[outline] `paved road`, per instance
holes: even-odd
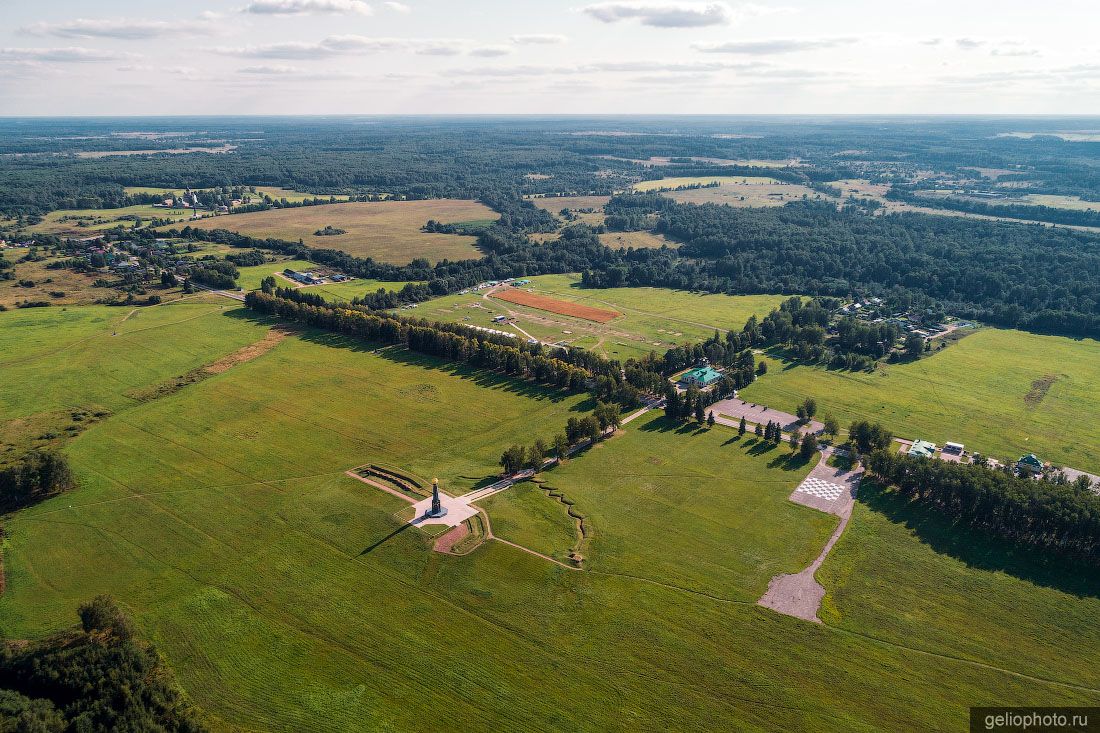
[[[770,421],[778,421],[783,431],[789,433],[796,429],[802,432],[810,431],[818,434],[824,429],[824,425],[818,421],[812,420],[806,425],[799,423],[797,417],[768,407],[764,405],[747,402],[735,397],[719,401],[708,407],[708,411],[713,411],[716,423],[734,427],[738,426],[741,417],[745,418],[748,423],[765,425]]]
[[[826,465],[832,451],[828,449],[821,454],[819,463],[788,498],[792,501],[837,515],[842,519],[819,555],[808,567],[799,573],[778,575],[772,578],[767,591],[759,600],[758,604],[781,613],[817,623],[822,623],[817,615],[825,590],[815,578],[815,574],[845,529],[849,521],[862,472],[861,467],[851,471],[845,471]]]

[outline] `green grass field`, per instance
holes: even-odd
[[[641,577],[723,597],[754,602],[763,593],[773,575],[801,570],[816,557],[836,525],[835,517],[788,502],[786,498],[812,467],[800,461],[789,461],[786,446],[764,450],[752,435],[738,440],[734,429],[697,430],[693,424],[676,429],[657,410],[630,424],[625,434],[613,441],[595,447],[547,475],[547,485],[563,492],[591,522],[595,536],[586,546],[592,570]]]
[[[907,505],[907,501],[867,483],[862,487],[852,522],[817,576],[829,591],[823,605],[823,619],[844,629],[931,651],[949,649],[961,657],[1016,669],[1025,658],[1029,674],[1055,680],[1075,681],[1095,688],[1100,686],[1100,673],[1091,662],[1100,652],[1100,583],[1095,573],[1055,561],[1045,564],[1034,553],[1024,550],[1014,552],[957,530],[932,512]]]
[[[832,371],[817,367],[795,366],[771,359],[768,374],[741,392],[744,398],[791,412],[805,396],[815,396],[820,414],[833,413],[844,428],[853,420],[864,417],[881,422],[899,437],[928,439],[940,445],[949,440],[994,457],[1016,459],[1026,452],[1034,452],[1044,459],[1095,473],[1100,469],[1100,383],[1100,342],[1036,335],[1011,330],[983,329],[938,353],[912,363],[882,366],[874,373]]]
[[[14,455],[28,448],[58,445],[96,419],[95,413],[117,413],[139,404],[136,394],[261,339],[265,330],[244,320],[223,318],[230,301],[212,296],[196,297],[146,308],[96,306],[19,310],[0,313],[0,420],[0,463],[5,454]]]
[[[445,296],[420,305],[413,313],[418,316],[450,322],[457,322],[519,332],[492,322],[493,316],[516,312],[519,327],[539,339],[554,342],[562,341],[622,359],[642,356],[652,351],[662,353],[673,345],[699,341],[713,335],[715,329],[740,329],[751,314],[762,317],[780,304],[784,297],[771,295],[731,296],[695,293],[659,288],[583,289],[578,275],[547,275],[533,278],[530,288],[539,293],[600,308],[620,311],[624,316],[604,324],[547,312],[491,298],[483,299],[484,292]]]
[[[23,511],[5,521],[4,554],[7,587],[0,599],[0,633],[9,638],[39,637],[72,621],[73,607],[97,593],[111,592],[135,617],[216,729],[402,730],[853,730],[961,728],[972,704],[1100,704],[1092,660],[1099,621],[1091,598],[1079,606],[1033,582],[1000,580],[997,569],[967,568],[966,584],[993,583],[996,595],[928,597],[926,604],[967,612],[909,639],[903,634],[917,590],[900,593],[869,569],[830,578],[829,626],[812,625],[759,608],[753,602],[773,573],[797,568],[815,554],[837,520],[785,502],[807,467],[786,465],[784,447],[761,453],[727,429],[677,432],[657,414],[632,422],[622,434],[544,475],[591,520],[585,572],[568,570],[494,541],[459,559],[433,554],[427,537],[393,519],[405,503],[342,475],[346,468],[373,460],[440,477],[449,491],[467,490],[495,472],[498,455],[509,443],[557,433],[583,402],[496,376],[310,331],[286,339],[262,356],[153,402],[134,403],[126,391],[211,361],[261,337],[268,326],[236,306],[199,302],[158,306],[118,324],[109,309],[0,314],[0,346],[4,419],[71,404],[103,403],[115,412],[70,441],[66,450],[82,488]],[[899,519],[857,515],[857,530],[838,558],[847,569],[885,554],[914,558],[938,573],[931,582],[904,567],[889,574],[935,596],[941,579],[964,568],[908,535]],[[530,486],[492,497],[501,536],[559,554],[573,536],[560,504]],[[1005,614],[1017,603],[1051,619],[1009,658],[1018,630]],[[1064,687],[1014,674],[1041,676],[1057,655],[1080,657],[1056,676],[1089,689]],[[961,643],[966,656],[1008,671],[953,660]]]

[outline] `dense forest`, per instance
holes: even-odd
[[[968,166],[1010,170],[1015,181],[1026,182],[1032,192],[1070,194],[1100,201],[1100,143],[1066,142],[1052,133],[1074,125],[1093,126],[1090,120],[897,118],[884,125],[880,119],[707,117],[569,118],[269,118],[86,119],[7,119],[0,122],[0,213],[31,215],[63,208],[117,207],[133,202],[123,191],[124,186],[189,187],[279,186],[323,196],[385,193],[416,198],[439,197],[478,198],[490,192],[518,194],[611,193],[636,180],[658,178],[666,172],[645,163],[660,155],[677,163],[677,175],[743,174],[745,170],[709,162],[766,159],[803,161],[803,166],[767,172],[783,180],[820,182],[861,176],[887,182],[922,169],[973,176]],[[184,148],[218,148],[228,144],[230,152],[177,155],[155,152]],[[113,151],[149,151],[148,155],[92,157]],[[1020,128],[1050,135],[1011,137]]]
[[[654,230],[684,244],[677,250],[636,250],[622,255],[621,261],[586,273],[585,283],[594,287],[650,285],[728,293],[786,292],[835,296],[882,295],[906,305],[935,302],[953,313],[999,325],[1039,331],[1100,337],[1100,237],[1075,230],[971,220],[911,213],[874,216],[852,207],[805,201],[767,209],[741,209],[727,206],[680,204],[656,195],[626,195],[613,198],[607,210],[630,217],[641,211],[659,214]]]
[[[198,733],[206,729],[191,706],[183,698],[169,670],[164,667],[155,650],[138,639],[132,622],[109,597],[100,596],[79,608],[80,628],[27,644],[4,643],[0,648],[0,730],[24,733],[104,733],[122,731],[141,731],[175,733]]]

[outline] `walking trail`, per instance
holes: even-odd
[[[853,470],[843,470],[826,465],[833,450],[828,449],[822,453],[818,464],[790,496],[791,501],[839,516],[841,521],[819,555],[807,568],[796,574],[784,574],[773,577],[765,594],[759,599],[758,604],[781,613],[817,623],[822,623],[817,614],[825,591],[814,576],[844,531],[849,521],[863,468],[858,467]]]

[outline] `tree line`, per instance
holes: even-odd
[[[1058,224],[1100,227],[1100,210],[1082,210],[1061,208],[1041,205],[1001,202],[993,203],[958,197],[921,196],[918,191],[893,186],[886,194],[887,199],[905,202],[919,206],[1006,218],[1047,222]]]
[[[1100,496],[1078,486],[1036,481],[983,467],[907,456],[887,450],[876,450],[865,459],[866,469],[881,482],[895,487],[904,496],[919,504],[930,507],[952,519],[1017,545],[1045,550],[1095,564],[1100,563]]]

